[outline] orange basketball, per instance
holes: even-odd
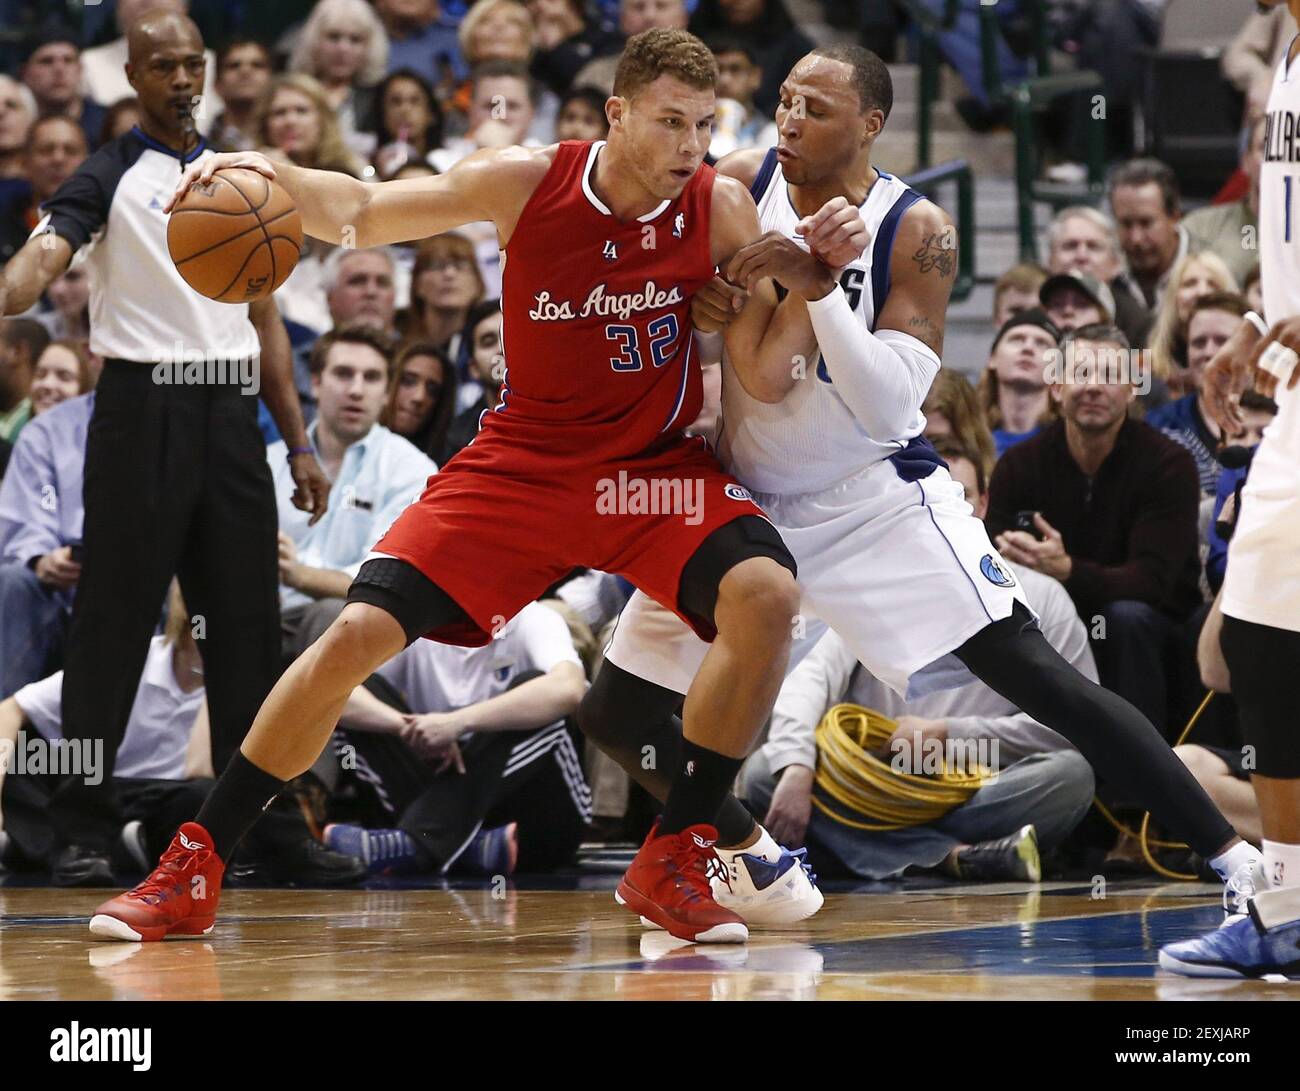
[[[226,303],[246,303],[266,298],[285,281],[298,262],[303,240],[300,216],[294,203],[283,187],[250,169],[226,169],[217,171],[210,183],[190,186],[170,215],[167,232],[168,251],[179,273],[189,286],[207,298]]]

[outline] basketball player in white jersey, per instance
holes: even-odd
[[[1224,617],[1221,644],[1246,743],[1255,749],[1255,766],[1251,779],[1260,808],[1263,831],[1263,876],[1268,885],[1249,902],[1249,911],[1201,939],[1166,946],[1160,953],[1160,966],[1180,974],[1221,977],[1300,976],[1300,671],[1300,402],[1300,154],[1300,37],[1295,38],[1276,70],[1266,109],[1265,148],[1260,177],[1259,238],[1264,317],[1251,314],[1206,370],[1211,410],[1227,433],[1240,430],[1239,395],[1249,386],[1277,400],[1279,410],[1256,452],[1242,496],[1240,514],[1231,541],[1221,604]],[[1288,0],[1291,16],[1300,19],[1300,0]],[[1282,0],[1262,0],[1260,9],[1274,9]]]
[[[714,281],[713,303],[694,307],[696,325],[707,330],[725,324],[744,292],[766,276],[805,302],[814,352],[805,365],[759,375],[748,361],[743,376],[724,358],[719,457],[754,492],[798,562],[803,599],[791,667],[829,625],[846,641],[870,672],[907,697],[969,682],[972,674],[1037,720],[1071,740],[1105,780],[1142,805],[1210,862],[1224,879],[1249,873],[1259,853],[1241,841],[1150,723],[1135,708],[1077,673],[1044,639],[1017,583],[923,433],[921,404],[940,365],[945,313],[956,269],[956,237],[941,209],[871,163],[871,149],[893,102],[889,73],[878,57],[859,46],[818,48],[795,65],[782,87],[778,149],[735,152],[717,167],[750,185],[766,233],[721,270],[733,287]],[[708,647],[647,597],[635,595],[621,617],[604,664],[578,714],[583,730],[650,791],[663,799],[678,730],[673,715]],[[790,856],[730,797],[718,814],[719,853],[730,869],[731,890],[715,883],[715,896],[758,927],[787,924],[816,911],[822,900]],[[823,204],[837,197],[858,208],[874,241],[838,278],[822,272],[800,244]]]

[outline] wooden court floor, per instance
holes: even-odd
[[[224,894],[218,928],[206,939],[139,945],[92,942],[84,926],[89,912],[105,894],[37,887],[0,886],[0,1000],[227,999],[531,999],[878,999],[1300,999],[1300,983],[1190,981],[1164,975],[1154,966],[1159,945],[1216,926],[1220,913],[1214,888],[1192,884],[1112,883],[1104,899],[1079,884],[949,886],[925,889],[874,888],[828,894],[826,908],[806,926],[786,933],[756,933],[745,946],[684,945],[660,933],[648,933],[611,899],[614,880],[603,876],[578,880],[570,890],[504,889],[231,890]]]

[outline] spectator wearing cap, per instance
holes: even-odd
[[[1063,338],[1063,361],[1050,392],[1060,407],[1060,418],[1001,457],[992,475],[986,527],[1000,552],[1008,560],[1056,578],[1065,586],[1089,632],[1103,685],[1133,702],[1162,732],[1168,732],[1185,709],[1187,688],[1192,682],[1190,642],[1181,627],[1201,602],[1197,524],[1200,492],[1195,464],[1185,449],[1144,422],[1130,418],[1129,408],[1136,394],[1130,347],[1122,332],[1113,327],[1094,326],[1077,329]]]
[[[0,261],[6,261],[21,248],[37,225],[40,218],[39,209],[76,170],[87,157],[88,147],[83,130],[73,119],[56,115],[39,119],[30,129],[25,150],[28,184],[25,188],[12,187],[7,202],[0,213]]]
[[[41,117],[60,116],[68,118],[81,126],[88,149],[92,152],[98,145],[106,112],[104,107],[81,93],[82,69],[80,49],[76,33],[66,24],[56,21],[44,23],[27,42],[21,77],[34,96]]]
[[[763,73],[753,46],[738,37],[719,37],[709,44],[718,64],[717,103],[714,132],[708,153],[716,160],[736,149],[776,146],[777,130],[774,120],[756,107],[754,97],[762,82]]]
[[[1114,298],[1109,288],[1091,275],[1075,270],[1051,275],[1040,287],[1039,297],[1042,307],[1060,332],[1066,333],[1085,325],[1113,324]]]
[[[0,195],[4,194],[5,184],[25,184],[25,146],[28,132],[37,115],[36,100],[26,85],[8,75],[0,73]]]
[[[1047,390],[1047,370],[1057,349],[1060,333],[1040,307],[1013,314],[1000,328],[991,347],[989,359],[978,383],[977,393],[999,457],[1012,446],[1037,435],[1053,416],[1053,406]]]
[[[404,508],[416,499],[437,465],[404,438],[377,422],[386,404],[392,369],[391,341],[372,326],[356,324],[332,330],[317,341],[311,353],[311,388],[319,412],[306,433],[331,484],[326,515],[314,522],[291,503],[295,488],[283,439],[268,446],[267,453],[278,509],[282,650],[287,661],[297,657],[325,630],[343,608],[348,586],[374,543]]]
[[[106,44],[85,50],[81,56],[83,76],[81,92],[105,108],[136,95],[127,78],[124,70],[128,60],[128,39],[131,26],[147,13],[167,10],[186,15],[189,7],[188,0],[117,0],[116,17],[120,37]],[[204,48],[205,66],[202,105],[194,114],[197,130],[206,135],[223,106],[215,88],[216,56],[212,49]]]
[[[389,73],[404,69],[413,70],[434,86],[444,86],[464,78],[468,70],[461,55],[457,31],[458,21],[444,12],[437,0],[375,0],[375,8],[389,39],[388,67]]]
[[[223,151],[250,151],[258,148],[258,114],[260,105],[270,88],[272,76],[272,56],[263,42],[241,38],[228,43],[218,55],[216,85],[224,106],[215,120],[212,131],[212,144]]]
[[[1240,294],[1225,292],[1214,292],[1193,301],[1187,323],[1186,372],[1185,385],[1191,392],[1149,413],[1146,418],[1148,423],[1185,447],[1196,462],[1203,496],[1215,496],[1221,471],[1216,453],[1223,437],[1220,428],[1206,408],[1202,385],[1205,368],[1239,326],[1248,308]]]
[[[1126,265],[1120,275],[1120,286],[1149,310],[1155,310],[1163,299],[1172,270],[1190,250],[1189,234],[1182,223],[1181,196],[1177,177],[1167,165],[1153,158],[1139,158],[1122,163],[1112,172],[1108,184],[1108,195]]]
[[[1249,126],[1240,165],[1248,184],[1245,194],[1237,200],[1221,204],[1212,204],[1188,214],[1183,222],[1193,251],[1211,252],[1223,261],[1229,272],[1238,283],[1242,283],[1258,260],[1259,251],[1256,238],[1258,230],[1260,168],[1263,160],[1265,118],[1262,113]]]
[[[993,314],[994,328],[1001,328],[1014,313],[1039,307],[1039,291],[1048,274],[1043,267],[1035,263],[1026,262],[1015,265],[1000,276],[994,285]]]
[[[1114,315],[1115,323],[1125,334],[1131,345],[1145,345],[1153,319],[1150,310],[1124,287],[1121,281],[1122,253],[1113,222],[1103,213],[1093,208],[1081,205],[1064,208],[1054,216],[1047,231],[1049,272],[1056,273],[1078,270],[1091,275],[1110,288],[1115,302]]]

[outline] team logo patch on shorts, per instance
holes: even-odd
[[[725,486],[724,491],[725,495],[733,500],[744,501],[752,501],[752,495],[749,490],[738,484],[732,483]]]
[[[983,575],[992,583],[1001,587],[1009,587],[1017,585],[1014,577],[1001,559],[992,554],[985,554],[980,560],[980,569]]]

